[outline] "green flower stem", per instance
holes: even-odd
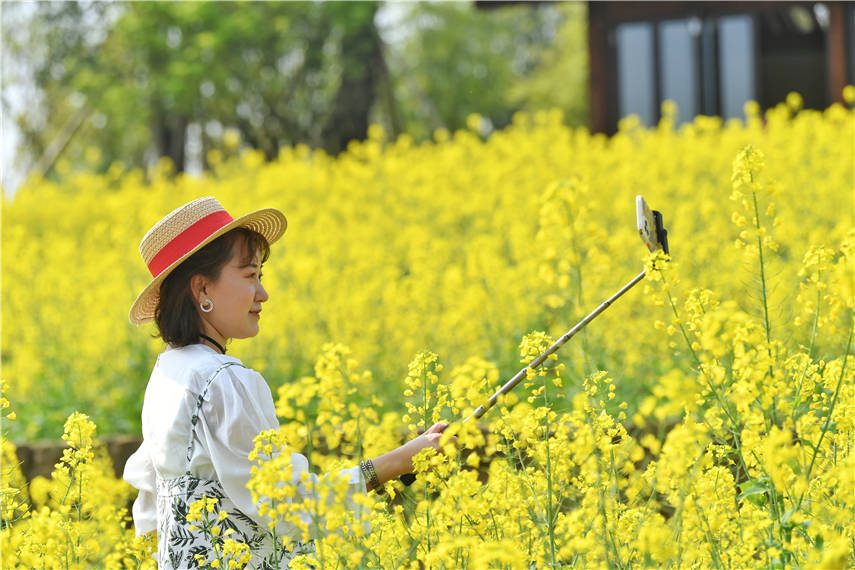
[[[425,365],[425,369],[422,373],[423,385],[423,426],[421,431],[423,432],[428,429],[428,419],[429,413],[428,409],[429,397],[429,391],[427,373]]]
[[[851,348],[853,333],[853,329],[855,329],[855,318],[850,310],[850,321],[851,321],[846,350],[844,356],[840,374],[824,425],[817,443],[813,448],[813,454],[804,479],[809,482],[812,471],[824,437],[829,428],[831,420],[845,373],[847,363]],[[798,502],[795,507],[796,510],[800,508],[809,489],[805,489],[800,497]]]
[[[815,461],[824,438],[829,428],[840,390],[845,373],[848,357],[850,353],[853,334],[853,329],[855,329],[855,319],[850,319],[851,321],[846,350],[841,368],[840,374],[824,425],[821,431],[820,437],[814,449],[813,455],[806,474],[806,479],[809,480]]]
[[[801,391],[806,374],[812,360],[812,356],[815,345],[815,341],[817,336],[819,315],[820,315],[821,291],[817,287],[817,301],[812,328],[810,343],[807,355],[808,357],[799,380],[795,396],[795,402],[793,406],[793,411],[791,416],[791,420],[795,425],[796,416],[798,411],[797,409],[801,402]]]
[[[684,326],[670,291],[671,290],[667,290],[667,297],[673,313],[675,317],[678,321],[681,334],[702,376],[706,379],[707,385],[730,423],[730,430],[736,446],[737,456],[745,472],[748,473],[748,467],[743,457],[739,437],[739,424],[736,419],[731,414],[729,407],[707,373],[704,371],[704,367],[697,353],[693,347]],[[657,268],[663,280],[665,282],[665,275],[661,268]],[[706,421],[703,422],[708,425]]]
[[[276,531],[276,526],[275,523],[271,529],[273,544],[273,548],[275,564],[275,569],[280,570],[278,553],[280,547],[279,542],[279,538]],[[276,513],[278,512],[277,507],[277,501],[274,499],[272,502],[273,512]]]
[[[765,268],[763,255],[762,238],[759,234],[760,225],[759,222],[759,210],[757,201],[756,192],[752,191],[752,195],[754,212],[754,221],[755,229],[758,230],[757,235],[757,242],[759,257],[761,284],[761,290],[763,303],[765,327],[767,346],[771,341],[771,328],[770,324],[768,306],[766,289]],[[751,176],[753,184],[753,172]],[[771,358],[771,347],[769,349]]]
[[[553,512],[553,487],[550,446],[549,437],[551,429],[549,418],[549,412],[550,408],[548,395],[549,387],[548,375],[544,374],[544,404],[546,408],[546,412],[544,415],[544,435],[546,447],[547,502],[546,507],[546,516],[547,528],[550,544],[550,559],[552,567],[556,567],[555,535],[554,531],[555,521],[555,516]]]
[[[602,465],[603,457],[601,451],[595,442],[593,454],[597,457],[596,466],[597,482],[599,493],[599,508],[602,521],[602,535],[605,542],[606,565],[610,568],[617,566],[620,567],[620,557],[613,533],[610,533],[608,529],[608,517],[606,509],[606,500],[605,493],[603,489],[603,472]],[[597,431],[592,420],[592,414],[586,414],[587,424],[593,435]]]
[[[756,192],[752,191],[752,195],[754,212],[754,223],[757,235],[757,243],[759,259],[762,301],[763,300],[764,322],[766,337],[766,346],[769,359],[769,376],[770,380],[774,378],[774,372],[772,364],[773,358],[771,344],[771,328],[769,314],[764,260],[763,253],[762,237],[760,234],[759,210],[757,199]],[[771,414],[771,420],[774,424],[777,415],[776,410],[777,394],[773,399]],[[753,173],[751,173],[751,180],[754,181]]]
[[[716,398],[720,406],[733,426],[737,428],[738,424],[733,416],[732,416],[728,407],[709,377],[704,371],[704,367],[692,345],[678,312],[677,308],[670,291],[667,291],[667,297],[673,313],[675,317],[679,322],[679,327],[682,335],[698,367],[699,372],[703,375],[707,382],[708,387]],[[658,269],[662,275],[664,281],[664,274],[661,269]]]
[[[704,526],[704,535],[708,544],[710,545],[710,554],[717,570],[723,568],[723,562],[721,558],[720,547],[716,542],[715,538],[709,524],[709,521],[700,505],[695,505],[700,519]]]

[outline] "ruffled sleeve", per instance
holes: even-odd
[[[266,526],[270,520],[259,515],[258,507],[253,501],[247,486],[254,463],[247,458],[254,447],[254,437],[262,431],[279,428],[271,391],[263,377],[255,371],[240,367],[228,367],[211,383],[205,401],[199,435],[208,451],[216,476],[226,493],[240,510]],[[304,486],[298,484],[303,472],[308,472],[308,460],[300,454],[291,454],[292,471],[290,480],[305,497]],[[349,486],[348,501],[350,509],[355,507],[349,499],[352,494],[366,489],[358,467],[342,470],[340,475],[347,478]],[[277,528],[277,534],[294,536],[294,528]],[[317,480],[317,476],[310,473],[309,478]]]
[[[127,461],[124,468],[123,479],[140,491],[133,504],[132,513],[137,536],[157,530],[157,516],[156,473],[145,440],[138,449]]]

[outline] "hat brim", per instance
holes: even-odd
[[[272,244],[283,235],[287,227],[287,220],[282,212],[273,208],[266,208],[249,213],[234,220],[213,233],[158,274],[142,291],[133,304],[129,313],[129,319],[132,324],[139,325],[153,320],[156,308],[159,302],[159,294],[161,283],[177,266],[200,249],[218,237],[234,229],[242,227],[250,229],[264,236],[268,244]]]

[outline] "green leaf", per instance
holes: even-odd
[[[739,486],[742,491],[736,500],[741,500],[746,499],[758,506],[763,506],[767,500],[766,495],[770,490],[769,483],[767,478],[762,478],[758,479],[754,479],[743,483]]]

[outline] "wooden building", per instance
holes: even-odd
[[[784,100],[790,91],[802,94],[805,107],[821,109],[842,98],[843,86],[855,83],[855,3],[851,2],[588,2],[590,69],[589,125],[594,132],[614,133],[620,117],[636,113],[647,126],[659,121],[662,101],[672,99],[678,104],[681,122],[700,114],[725,117],[743,117],[744,102],[754,99],[765,109]]]

